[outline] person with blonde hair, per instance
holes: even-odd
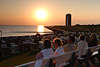
[[[56,57],[64,54],[64,48],[62,47],[63,45],[62,41],[58,38],[54,38],[53,43],[55,47],[54,57],[55,56]],[[56,67],[61,67],[61,63],[60,65],[61,62],[59,62],[59,59],[56,59]],[[61,60],[61,59],[60,58],[60,60]],[[62,60],[63,60],[63,59],[62,58]]]
[[[64,50],[62,46],[63,46],[63,42],[58,38],[54,38],[53,43],[55,47],[55,51],[54,54],[55,56],[59,55],[64,54]]]

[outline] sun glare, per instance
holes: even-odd
[[[44,20],[45,19],[47,15],[45,10],[37,10],[35,14],[37,19],[40,20]]]
[[[44,26],[40,25],[39,24],[37,31],[40,32],[44,32]]]

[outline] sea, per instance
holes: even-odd
[[[47,29],[43,26],[42,25],[42,29],[38,28],[41,26],[39,25],[40,26],[27,25],[1,25],[0,28],[0,37],[4,37],[15,36],[25,36],[29,35],[27,36],[34,35],[35,35],[38,31],[41,35],[46,34],[51,32],[53,32]],[[41,29],[40,30],[40,31],[37,30]],[[41,31],[42,30],[44,31]]]

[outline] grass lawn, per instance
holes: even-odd
[[[0,67],[13,67],[17,65],[18,65],[32,61],[36,60],[35,59],[34,55],[31,55],[30,57],[29,53],[23,53],[25,54],[14,56],[15,57],[11,57],[5,60],[1,61],[0,62]]]

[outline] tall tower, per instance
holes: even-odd
[[[71,27],[71,14],[66,14],[66,27],[69,28]]]

